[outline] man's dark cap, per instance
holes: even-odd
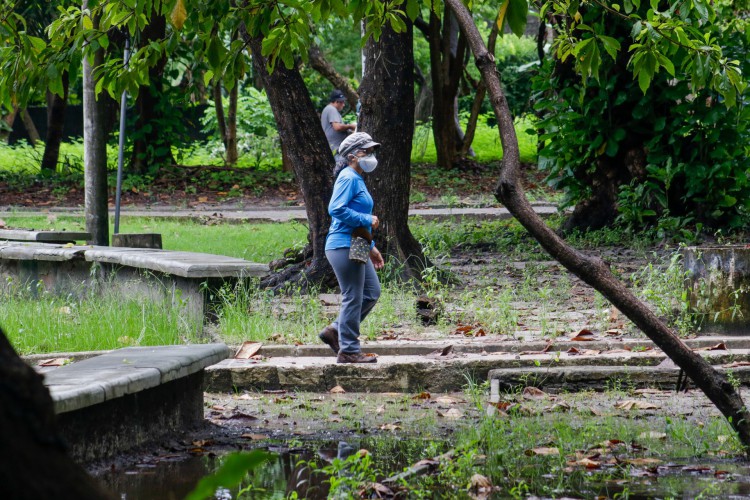
[[[344,94],[341,90],[335,89],[335,91],[334,89],[330,95],[329,103],[330,102],[343,101],[347,100],[345,95]]]

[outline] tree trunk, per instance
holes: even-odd
[[[389,26],[385,26],[377,43],[371,38],[366,42],[364,50],[366,71],[360,86],[361,109],[360,116],[360,129],[382,144],[377,153],[379,167],[372,173],[367,175],[367,184],[375,201],[374,213],[381,219],[381,224],[374,234],[378,247],[388,260],[394,259],[403,266],[405,277],[419,280],[423,269],[427,265],[421,246],[412,234],[408,226],[408,213],[411,175],[410,171],[412,142],[414,131],[414,81],[413,30],[411,22],[404,18],[407,25],[406,32],[396,34]]]
[[[310,285],[335,283],[335,275],[325,256],[325,240],[331,220],[327,208],[332,192],[333,157],[315,109],[298,68],[289,69],[278,63],[271,74],[266,69],[267,59],[261,55],[262,37],[250,37],[243,26],[241,31],[243,38],[249,43],[255,72],[261,78],[274,114],[281,142],[294,169],[305,203],[309,228],[308,236],[312,260],[284,270],[264,280],[263,284],[279,289],[297,281],[304,289]]]
[[[137,116],[135,127],[137,135],[134,141],[131,162],[131,172],[143,174],[152,166],[168,163],[175,164],[168,139],[156,123],[163,117],[159,107],[162,97],[162,87],[163,73],[168,59],[164,55],[156,64],[149,69],[149,84],[141,86],[135,102],[135,112]],[[141,33],[141,44],[146,46],[150,41],[163,39],[166,35],[166,17],[152,12],[149,23]],[[167,149],[163,156],[158,156],[153,152],[156,145]]]
[[[724,376],[719,373],[702,357],[690,349],[643,303],[630,292],[625,285],[614,277],[606,263],[599,258],[586,255],[572,248],[543,222],[525,198],[519,179],[520,155],[512,118],[500,82],[493,56],[487,51],[470,13],[459,0],[445,0],[455,11],[462,29],[467,36],[478,67],[489,92],[494,111],[497,117],[504,154],[500,176],[495,195],[542,246],[547,252],[570,271],[597,290],[632,321],[687,374],[726,417],[737,433],[746,450],[750,449],[750,415],[739,394]]]
[[[486,93],[486,86],[483,80],[479,81],[468,121],[461,151],[461,156],[465,156],[469,154],[476,130],[479,115]],[[487,45],[489,53],[494,55],[495,51],[496,41],[499,29],[496,22],[494,22],[489,35]]]
[[[227,138],[226,129],[227,131],[223,102],[222,88],[221,81],[216,81],[212,89],[216,116],[219,135],[226,149],[226,142]]]
[[[439,17],[431,10],[429,25],[429,40],[433,99],[432,115],[433,119],[433,133],[437,157],[437,165],[442,168],[452,168],[456,162],[462,146],[456,122],[456,98],[464,65],[463,61],[466,48],[464,37],[459,31],[455,18],[450,9],[445,7],[442,25]]]
[[[105,123],[105,104],[104,99],[97,99],[95,92],[96,82],[93,75],[93,70],[104,62],[104,49],[98,49],[95,53],[93,63],[90,63],[87,57],[83,57],[83,110],[84,132],[84,167],[85,211],[86,229],[92,236],[90,244],[107,246],[109,242],[107,176],[107,163]],[[88,0],[84,0],[82,8],[87,9]],[[98,19],[94,19],[94,25],[98,27]]]
[[[57,430],[52,398],[42,382],[42,377],[20,359],[0,329],[0,429],[0,441],[5,459],[0,470],[0,488],[4,498],[18,500],[35,500],[49,498],[103,499],[115,497],[106,492],[98,482],[90,476],[67,455],[63,441]]]
[[[351,86],[346,78],[339,74],[330,62],[326,60],[320,48],[316,44],[312,44],[308,50],[308,59],[311,67],[325,78],[332,84],[334,88],[341,90],[347,98],[347,102],[352,109],[356,109],[356,107],[359,97],[355,89]]]
[[[226,147],[226,162],[229,166],[233,166],[237,163],[238,157],[237,123],[238,89],[238,82],[235,77],[232,88],[229,93],[229,105],[227,115],[225,149]]]
[[[40,139],[39,133],[26,107],[20,110],[22,121],[27,132],[29,137],[29,142],[32,146],[36,146]]]
[[[65,122],[65,112],[67,103],[69,84],[69,79],[68,72],[66,71],[62,74],[63,94],[62,98],[53,92],[47,91],[47,129],[45,141],[45,150],[42,158],[41,167],[42,171],[55,172],[57,167]]]

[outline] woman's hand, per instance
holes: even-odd
[[[376,247],[372,247],[370,251],[370,258],[376,270],[382,269],[384,266],[384,259],[379,251]]]
[[[372,216],[372,226],[373,230],[378,228],[379,224],[379,220],[377,216],[373,215]]]

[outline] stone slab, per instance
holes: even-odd
[[[45,385],[49,388],[55,407],[56,413],[63,413],[77,410],[127,395],[136,393],[185,377],[227,358],[230,354],[226,344],[198,344],[185,346],[131,347],[114,351],[55,369],[45,373]]]
[[[661,351],[633,352],[604,352],[594,355],[569,354],[564,352],[524,355],[506,352],[486,353],[459,353],[443,357],[417,355],[379,356],[377,364],[336,364],[336,358],[330,353],[323,357],[284,357],[259,360],[245,359],[227,359],[206,369],[207,384],[211,391],[230,391],[234,389],[257,390],[278,390],[326,391],[339,384],[347,391],[396,392],[412,392],[424,390],[438,392],[460,390],[466,385],[467,374],[477,381],[487,380],[490,373],[502,368],[510,374],[524,373],[543,374],[552,369],[575,369],[584,372],[590,368],[600,366],[618,368],[626,365],[636,371],[658,365],[667,358]],[[735,349],[718,351],[703,351],[702,355],[716,365],[738,361],[750,361],[750,349]]]
[[[44,242],[63,243],[81,241],[88,241],[92,239],[90,233],[86,232],[62,231],[42,231],[11,229],[0,229],[0,240],[30,241],[35,242]]]
[[[92,247],[85,252],[85,259],[89,261],[121,265],[161,272],[187,278],[210,278],[247,277],[262,276],[268,273],[269,269],[267,265],[247,261],[242,259],[225,256],[199,253],[164,250],[103,247]]]
[[[0,259],[13,260],[48,261],[63,262],[83,258],[84,253],[88,247],[84,246],[74,246],[70,247],[58,244],[28,243],[13,242],[15,243],[0,244]]]
[[[511,391],[518,387],[532,386],[549,390],[562,391],[602,390],[620,387],[624,389],[651,387],[675,391],[680,369],[673,366],[630,366],[594,366],[558,367],[543,369],[524,368],[520,369],[494,369],[489,372],[491,391],[490,397],[492,402],[499,402],[502,391]],[[737,366],[732,368],[720,366],[713,366],[721,373],[732,372],[733,376],[743,384],[750,384],[750,366]]]

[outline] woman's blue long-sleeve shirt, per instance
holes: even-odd
[[[329,204],[328,211],[332,218],[332,223],[327,236],[325,251],[341,248],[349,248],[351,244],[351,234],[357,227],[364,227],[372,234],[372,211],[374,204],[373,200],[366,187],[363,177],[352,168],[348,167],[343,169],[335,181],[332,197]]]

